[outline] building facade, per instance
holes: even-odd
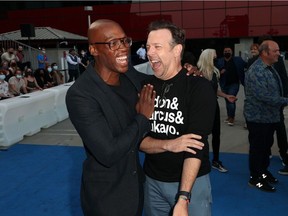
[[[149,23],[156,19],[167,19],[185,29],[187,40],[187,49],[195,50],[196,54],[200,50],[209,47],[215,48],[218,51],[224,43],[230,43],[235,46],[235,54],[240,55],[245,58],[249,45],[255,41],[257,37],[267,34],[271,35],[279,44],[282,52],[288,50],[288,17],[286,14],[288,10],[288,1],[140,1],[135,0],[122,2],[118,1],[110,2],[91,2],[90,7],[85,7],[84,4],[90,4],[86,1],[81,3],[72,1],[69,5],[64,2],[41,2],[26,2],[20,4],[16,2],[11,10],[4,11],[2,6],[2,14],[0,18],[0,33],[17,30],[22,23],[31,23],[35,26],[48,26],[81,35],[86,36],[88,25],[95,20],[106,18],[114,20],[120,23],[128,35],[132,37],[136,44],[145,41],[147,34],[146,30]]]

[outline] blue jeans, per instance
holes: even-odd
[[[146,181],[144,185],[144,216],[167,216],[172,215],[174,205],[176,204],[176,196],[178,192],[179,184],[178,182],[164,182],[158,181],[146,176]],[[189,216],[210,216],[211,214],[212,196],[211,191],[211,187],[209,174],[202,176],[197,178],[195,182],[191,192],[192,196],[189,205]]]
[[[237,96],[240,86],[240,84],[238,83],[234,83],[226,86],[222,86],[222,92],[226,93],[225,94]],[[225,100],[226,104],[227,116],[230,117],[234,118],[235,116],[236,106],[236,102],[233,103],[229,102],[226,98]]]

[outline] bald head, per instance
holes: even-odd
[[[111,31],[116,28],[116,29],[120,29],[124,34],[124,32],[120,25],[114,21],[112,20],[104,19],[100,19],[98,20],[97,20],[91,24],[88,30],[88,40],[89,44],[96,42],[102,42],[104,38],[104,37],[109,38],[111,38],[113,33]]]

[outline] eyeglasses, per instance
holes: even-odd
[[[128,37],[123,37],[125,38],[120,38],[114,39],[108,42],[95,42],[90,44],[108,44],[108,45],[110,49],[110,50],[115,51],[119,49],[122,43],[126,48],[127,46],[127,48],[131,47],[132,43],[132,38]]]

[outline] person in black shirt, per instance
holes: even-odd
[[[216,106],[216,97],[210,82],[204,78],[199,76],[186,76],[187,70],[181,66],[181,57],[184,50],[185,39],[185,35],[184,31],[168,21],[163,20],[152,22],[149,27],[149,33],[146,46],[148,59],[155,75],[146,83],[152,84],[156,92],[155,109],[150,120],[152,127],[151,131],[145,139],[141,142],[140,149],[146,153],[144,164],[144,169],[146,176],[146,181],[144,187],[144,211],[147,216],[156,216],[169,215],[172,211],[176,215],[211,215],[211,204],[212,200],[209,173],[211,169],[209,158],[209,152],[208,135],[211,133],[212,129]],[[186,151],[172,151],[167,147],[167,143],[171,143],[178,148],[185,137],[191,140],[201,138],[200,140],[204,145],[202,150],[186,147]],[[197,153],[195,155],[187,149],[193,150]],[[158,142],[151,140],[151,138],[158,139]]]
[[[79,57],[81,61],[79,64],[79,69],[80,75],[85,71],[89,63],[89,60],[87,55],[85,51],[83,50],[81,50],[80,53]]]
[[[246,62],[240,57],[233,56],[233,52],[231,47],[229,46],[225,46],[223,51],[224,57],[217,60],[216,65],[220,72],[220,86],[222,91],[227,94],[237,96],[240,86],[240,82],[243,86],[244,84],[244,69],[246,66]],[[231,103],[226,99],[225,98],[227,114],[227,119],[224,121],[229,124],[227,125],[234,126],[236,107],[236,102]]]
[[[217,56],[216,53],[217,52],[213,49],[205,49],[201,54],[198,61],[197,65],[199,69],[200,74],[211,82],[212,85],[215,93],[216,99],[218,95],[219,96],[224,98],[230,102],[231,103],[235,102],[237,99],[234,95],[230,95],[226,94],[219,89],[218,88],[218,84],[220,76],[220,74],[219,70],[215,67],[214,62]],[[213,152],[212,167],[217,170],[224,173],[228,171],[223,165],[221,161],[219,160],[220,142],[221,123],[220,120],[220,111],[218,102],[217,100],[216,106],[216,110],[215,115],[212,132],[212,146]]]

